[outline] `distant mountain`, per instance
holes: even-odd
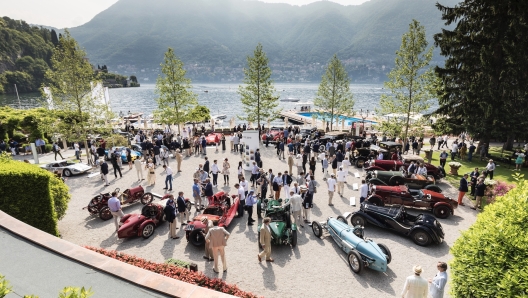
[[[237,0],[120,0],[84,25],[70,29],[71,34],[86,50],[91,61],[107,65],[121,73],[139,73],[138,77],[154,79],[159,71],[159,66],[168,47],[173,47],[177,55],[185,64],[192,79],[200,81],[240,80],[243,76],[241,69],[246,63],[246,57],[252,53],[258,42],[262,43],[277,81],[318,81],[326,63],[335,52],[343,60],[354,81],[369,81],[384,80],[384,75],[393,64],[395,51],[399,48],[402,34],[408,30],[409,23],[415,18],[426,27],[428,38],[432,46],[432,35],[440,31],[444,25],[440,18],[441,14],[434,5],[438,0],[372,0],[357,6],[344,6],[328,1],[316,2],[302,7],[289,5]],[[457,0],[439,0],[442,4],[455,5]],[[437,62],[441,63],[440,58],[436,55]]]

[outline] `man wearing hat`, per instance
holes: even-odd
[[[423,298],[427,297],[428,285],[428,281],[423,278],[419,275],[423,272],[421,266],[417,265],[413,267],[414,275],[409,276],[406,280],[404,286],[401,296],[404,298]]]
[[[337,178],[338,190],[338,194],[343,195],[344,188],[344,184],[346,181],[346,173],[341,166],[340,168],[339,166],[339,171],[337,171]]]
[[[333,206],[332,201],[335,190],[336,183],[335,176],[334,174],[331,174],[331,177],[327,180],[328,190],[329,199],[328,200],[328,204],[329,206]]]
[[[249,226],[253,225],[254,219],[252,219],[253,209],[253,205],[257,202],[257,198],[254,194],[254,190],[250,190],[245,200],[245,207],[248,213],[248,226]]]
[[[201,221],[205,226],[205,227],[202,231],[204,237],[208,234],[209,230],[213,227],[213,222],[209,220],[208,219],[207,217],[203,217],[201,220]],[[211,243],[206,242],[205,245],[205,254],[203,257],[203,258],[209,260],[210,262],[213,258],[212,248],[210,244]]]
[[[493,160],[491,159],[490,158],[489,162],[486,167],[486,172],[490,179],[493,180],[494,171],[496,167]]]

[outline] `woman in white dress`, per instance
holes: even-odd
[[[224,179],[224,186],[229,185],[229,176],[230,172],[229,171],[230,165],[227,158],[225,158],[223,164],[222,172]]]
[[[152,163],[152,159],[148,159],[148,161],[145,166],[145,168],[147,171],[147,186],[155,185],[155,177],[156,179],[155,172],[155,167],[153,161]]]

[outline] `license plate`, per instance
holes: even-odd
[[[185,229],[185,231],[193,231],[194,229],[194,225],[187,225]]]

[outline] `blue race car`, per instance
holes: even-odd
[[[323,235],[323,230],[326,230],[332,237],[336,243],[347,255],[349,265],[354,272],[359,274],[365,266],[374,270],[382,272],[386,272],[387,266],[391,261],[391,253],[387,246],[375,243],[373,240],[364,238],[363,227],[359,226],[352,227],[346,224],[346,216],[340,216],[336,219],[329,217],[326,222],[312,222],[312,230],[315,236],[319,238]]]
[[[124,146],[118,146],[116,147],[112,147],[111,152],[114,152],[115,148],[116,149],[119,151],[121,151],[121,158],[123,163],[127,163],[126,151],[127,150],[129,150],[131,151],[132,161],[133,161],[137,158],[141,158],[142,154],[141,152],[133,150]],[[109,160],[110,158],[110,151],[106,150],[105,149],[106,160]],[[122,150],[125,149],[127,149],[126,150]]]

